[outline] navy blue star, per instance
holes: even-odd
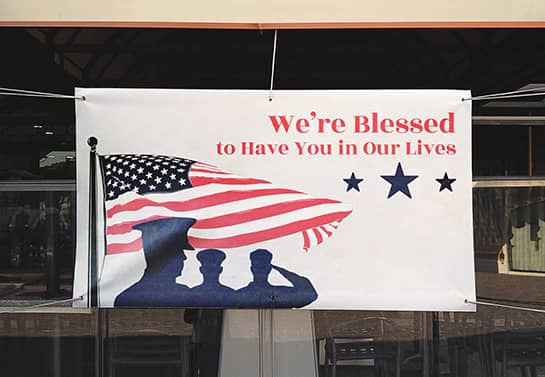
[[[408,187],[408,184],[415,180],[418,176],[405,175],[402,168],[401,163],[398,163],[395,175],[391,176],[380,176],[385,180],[391,184],[391,187],[388,195],[388,199],[398,192],[401,192],[407,196],[407,197],[412,198]]]
[[[453,190],[451,184],[457,180],[454,178],[449,178],[446,172],[445,171],[443,178],[439,178],[435,180],[439,183],[440,183],[440,188],[439,190],[440,192],[444,190],[445,189],[447,189],[452,192]]]
[[[354,171],[349,178],[342,179],[347,183],[347,188],[346,190],[347,192],[351,190],[352,189],[354,189],[359,192],[360,191],[359,186],[359,185],[363,180],[364,179],[356,178]]]

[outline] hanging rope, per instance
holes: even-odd
[[[0,95],[7,96],[35,97],[45,98],[64,99],[72,99],[85,101],[86,100],[85,96],[77,96],[60,94],[34,91],[17,89],[7,88],[0,87]]]

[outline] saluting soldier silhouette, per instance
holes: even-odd
[[[255,307],[266,308],[299,308],[307,305],[316,300],[318,295],[310,280],[306,278],[278,266],[271,264],[272,259],[272,255],[267,249],[257,249],[250,254],[251,268],[253,279],[247,286],[237,290],[238,307],[247,308]],[[271,285],[268,281],[268,277],[273,269],[277,271],[292,284],[292,287]]]
[[[115,306],[149,307],[168,307],[191,306],[195,301],[190,288],[185,285],[177,284],[176,280],[184,266],[184,262],[187,258],[183,250],[194,250],[187,240],[187,231],[197,220],[190,218],[167,218],[135,225],[133,228],[141,231],[146,267],[141,279],[117,296],[114,303]]]

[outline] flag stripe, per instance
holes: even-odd
[[[230,185],[212,184],[204,186],[190,187],[192,188],[183,190],[183,201],[185,202],[189,200],[201,198],[209,195],[226,192],[231,192],[234,194],[238,192],[245,192],[259,190],[282,189],[289,193],[296,193],[309,197],[307,194],[291,189],[276,187],[268,183],[266,184],[242,185]],[[111,199],[106,201],[106,209],[109,210],[120,204],[124,204],[133,200],[145,198],[158,203],[173,201],[180,201],[180,191],[168,192],[149,192],[144,196],[133,189],[122,194],[117,199]],[[256,191],[256,197],[261,195]],[[268,195],[266,191],[264,195]]]
[[[329,230],[329,236],[330,238],[333,234],[336,228],[336,227],[332,225],[332,223],[325,225],[325,228],[328,232]]]
[[[340,202],[329,199],[304,199],[300,200],[280,203],[258,208],[255,208],[230,214],[213,217],[208,219],[200,220],[194,225],[193,229],[207,229],[223,227],[238,224],[245,223],[278,215],[283,214],[305,208],[322,204],[337,204]]]
[[[231,173],[226,172],[218,170],[207,169],[195,167],[191,167],[191,173],[196,175],[200,175],[198,174],[194,174],[197,173],[212,173],[220,175],[231,175]]]
[[[195,168],[205,169],[211,171],[219,171],[217,172],[223,171],[223,170],[216,166],[201,162],[195,162],[192,166],[192,170],[195,166]],[[229,173],[225,172],[228,174],[231,174]]]
[[[143,249],[141,236],[137,238],[137,239],[131,242],[125,243],[108,243],[106,253],[109,254],[114,254],[130,252],[135,252]]]
[[[196,176],[191,178],[191,183],[195,186],[199,186],[211,184],[215,183],[220,184],[247,184],[266,183],[270,183],[264,180],[251,178],[238,178],[230,177],[232,178],[212,177],[206,177]]]
[[[315,234],[317,242],[317,244],[320,244],[323,240],[321,233],[316,228],[312,228],[314,234]]]
[[[227,226],[204,229],[198,227],[199,222],[206,219],[199,216],[193,216],[190,214],[173,214],[166,217],[186,217],[199,219],[189,232],[191,234],[198,237],[205,237],[209,235],[216,237],[227,237],[251,231],[258,231],[288,223],[301,219],[308,218],[313,218],[328,213],[332,213],[342,214],[347,211],[339,211],[337,204],[322,204],[314,207],[307,207],[273,216],[257,219],[250,222],[236,223]],[[124,239],[126,235],[132,232],[138,233],[135,231],[131,230],[127,232],[119,234],[107,234],[108,240],[114,242],[118,239]],[[148,212],[157,215],[164,215],[159,212],[162,208]],[[327,223],[314,224],[317,226],[327,224]],[[343,216],[339,215],[339,218]]]
[[[167,218],[171,218],[171,215],[153,215],[145,218],[141,218],[137,220],[120,222],[116,224],[107,226],[106,231],[107,235],[112,235],[123,234],[132,231],[134,225]]]
[[[108,243],[113,243],[115,244],[120,243],[129,243],[140,237],[141,235],[140,231],[139,231],[135,229],[128,232],[122,234],[112,235],[106,235],[106,239]]]
[[[277,238],[304,231],[312,226],[317,226],[346,217],[351,212],[340,212],[327,214],[308,219],[296,221],[267,229],[227,237],[213,238],[196,237],[191,235],[191,230],[188,236],[189,244],[195,248],[234,248],[266,241]],[[107,253],[112,254],[125,252],[138,251],[142,249],[141,237],[136,237],[136,239],[126,242],[108,242]],[[318,244],[323,241],[323,237],[316,228],[312,228]]]
[[[234,235],[251,231],[260,231],[270,227],[274,227],[302,219],[308,219],[327,214],[336,215],[335,219],[340,218],[339,213],[341,213],[334,204],[326,204],[318,206],[303,208],[296,211],[293,211],[278,215],[255,220],[249,223],[244,223],[210,229],[200,229],[197,225],[200,220],[193,226],[189,232],[189,234],[196,236],[204,236],[209,234],[220,235],[223,237]],[[321,222],[316,224],[312,226],[320,226],[329,222]]]
[[[162,207],[160,203],[152,207],[147,207],[134,211],[126,211],[117,213],[110,219],[108,219],[108,225],[107,232],[111,234],[116,234],[126,232],[130,230],[134,224],[141,222],[151,221],[150,217],[154,216],[169,217],[189,217],[203,220],[218,216],[226,215],[254,208],[260,208],[274,204],[290,201],[294,201],[302,199],[307,199],[309,195],[299,194],[284,194],[280,195],[276,195],[252,198],[243,200],[236,202],[231,202],[214,206],[199,208],[194,210],[178,212]],[[349,209],[348,206],[336,205],[345,209]],[[128,226],[122,225],[127,223]]]
[[[308,233],[308,230],[306,230],[302,232],[303,236],[303,247],[306,251],[307,250],[310,248],[310,241]]]
[[[338,201],[330,199],[321,199],[303,199],[278,203],[259,207],[256,206],[249,209],[236,212],[229,211],[225,214],[204,219],[199,220],[193,227],[193,229],[209,229],[223,227],[245,223],[274,216],[279,215],[313,206],[317,206],[323,204],[338,204]],[[111,235],[118,234],[122,234],[131,231],[134,225],[164,218],[171,217],[167,215],[155,215],[145,218],[139,218],[133,221],[124,221],[107,227],[107,234]],[[187,217],[193,214],[186,213]],[[239,209],[242,205],[239,202]]]
[[[147,207],[152,207],[159,206],[170,209],[174,211],[188,211],[202,208],[205,204],[207,207],[225,203],[239,201],[245,199],[261,196],[294,193],[299,193],[290,189],[272,188],[270,189],[263,189],[243,191],[224,191],[187,200],[181,201],[174,201],[158,203],[149,199],[136,199],[126,203],[116,205],[107,211],[107,217],[111,219],[114,215],[123,211],[135,211]]]
[[[332,233],[331,232],[327,230],[325,226],[321,226],[320,229],[327,234],[328,237],[331,237]]]
[[[266,241],[277,238],[284,237],[288,235],[300,232],[315,224],[326,223],[346,216],[350,213],[340,213],[327,214],[314,218],[296,221],[282,226],[275,227],[265,230],[228,237],[211,239],[195,237],[190,234],[188,238],[191,245],[197,248],[234,248]]]

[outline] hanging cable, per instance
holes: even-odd
[[[508,305],[490,302],[478,301],[473,301],[466,299],[464,302],[467,304],[471,304],[487,306],[504,308],[509,309],[525,311],[532,312],[541,313],[545,313],[545,310],[525,307]]]
[[[24,311],[32,309],[50,306],[54,306],[60,304],[66,303],[70,303],[83,300],[84,298],[83,294],[82,295],[75,298],[67,299],[60,300],[47,302],[34,305],[17,307],[8,309],[9,310],[0,311],[0,314],[4,314],[9,313]]]
[[[274,34],[273,49],[272,57],[271,70],[270,88],[269,91],[269,101],[272,101],[272,93],[274,80],[275,66],[276,55],[277,41],[277,34],[278,30],[275,30]]]
[[[483,95],[479,96],[472,97],[466,98],[462,98],[462,102],[468,101],[487,100],[505,99],[514,98],[526,97],[537,96],[545,96],[545,87],[541,87],[539,88],[531,89],[514,91]]]
[[[5,96],[10,96],[33,97],[47,98],[64,99],[70,99],[81,100],[85,101],[86,100],[85,96],[78,96],[59,94],[54,93],[33,91],[27,90],[7,88],[0,87],[0,95]]]
[[[534,88],[526,89],[521,89],[513,91],[495,93],[491,94],[487,94],[479,97],[485,96],[489,97],[502,96],[514,94],[526,93],[530,93],[541,92],[545,91],[545,87],[538,87]]]

